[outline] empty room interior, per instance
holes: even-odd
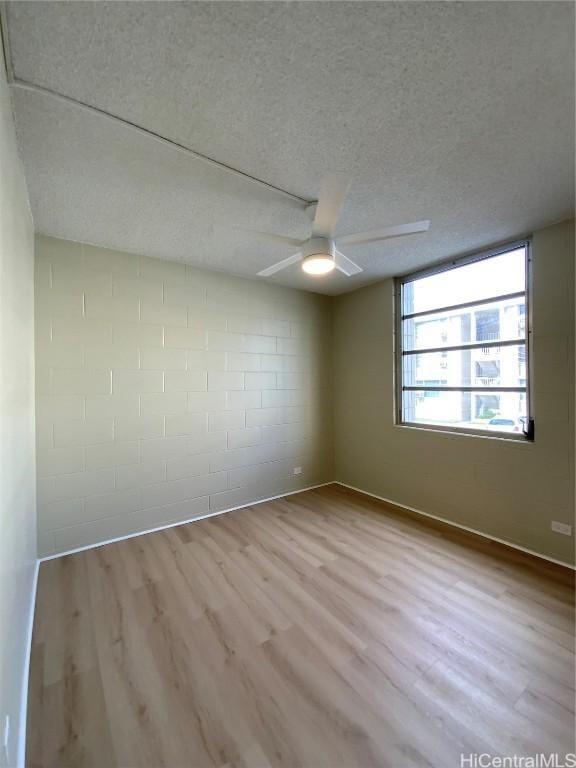
[[[0,768],[570,768],[575,766],[575,3],[560,1],[477,2],[19,1],[1,2],[0,123]]]

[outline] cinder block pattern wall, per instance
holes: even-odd
[[[329,298],[193,268],[183,265],[41,236],[36,237],[36,362],[39,546],[41,556],[195,517],[332,480],[331,307]]]

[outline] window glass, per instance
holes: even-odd
[[[455,309],[421,316],[404,320],[402,324],[404,350],[431,348],[487,341],[525,339],[525,296],[521,297],[488,303],[473,308]]]
[[[424,380],[438,380],[438,387],[474,387],[478,386],[519,387],[525,387],[525,365],[519,362],[519,351],[517,346],[508,346],[421,353],[403,356],[403,381],[405,386],[426,386]]]
[[[406,314],[475,301],[517,292],[525,291],[525,246],[491,258],[486,258],[433,274],[405,284],[402,313]]]
[[[490,394],[479,391],[469,392],[450,391],[444,392],[438,391],[411,391],[405,393],[405,422],[417,424],[426,424],[443,427],[453,427],[474,431],[501,432],[521,435],[525,427],[527,414],[524,401],[520,393],[507,393]]]
[[[484,254],[475,261],[469,258],[463,263],[456,263],[434,274],[408,276],[400,281],[400,320],[398,394],[400,423],[423,424],[462,430],[508,433],[522,436],[529,419],[526,286],[527,244],[488,257]]]

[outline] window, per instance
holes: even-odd
[[[533,439],[533,421],[530,415],[528,293],[529,242],[521,242],[498,250],[454,261],[440,267],[396,279],[397,422],[402,424],[473,433]]]
[[[485,383],[491,383],[500,378],[500,360],[482,360],[475,362],[475,371],[476,379],[486,379],[491,381]]]
[[[475,323],[475,341],[491,341],[499,338],[500,313],[498,309],[493,309],[489,310],[481,310],[474,313]]]

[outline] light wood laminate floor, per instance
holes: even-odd
[[[574,751],[574,574],[565,569],[444,526],[432,523],[337,486],[331,486],[50,561],[41,566],[34,632],[29,699],[27,766],[159,767],[336,768],[426,766],[459,767],[461,753],[522,754]]]

